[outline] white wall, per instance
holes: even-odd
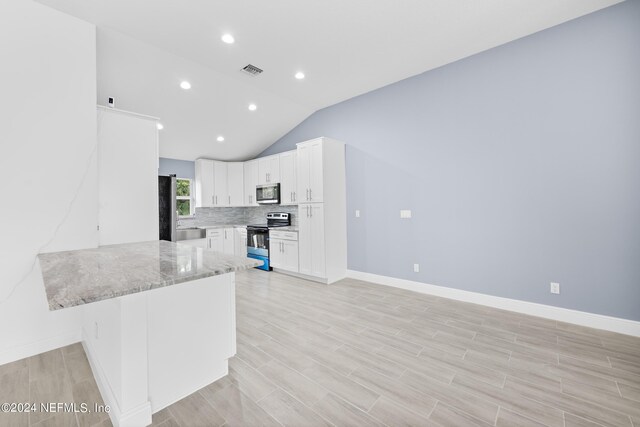
[[[79,311],[72,309],[49,312],[39,268],[34,262],[37,253],[97,246],[97,172],[95,152],[96,142],[96,103],[95,26],[28,0],[1,0],[0,5],[0,95],[0,170],[4,176],[0,183],[0,192],[3,196],[0,211],[0,364],[79,340]],[[15,288],[16,283],[26,276],[25,280]]]

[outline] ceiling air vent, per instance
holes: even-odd
[[[249,64],[242,68],[242,71],[250,75],[255,76],[260,75],[263,71],[263,70],[251,64]]]

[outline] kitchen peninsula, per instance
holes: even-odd
[[[150,425],[152,414],[226,375],[228,371],[227,360],[236,353],[235,326],[235,272],[256,266],[258,261],[164,241],[152,241],[103,246],[96,248],[38,255],[50,311],[81,306],[83,343],[104,400],[112,409],[111,418],[116,426]]]

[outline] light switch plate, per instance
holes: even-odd
[[[550,285],[550,292],[553,294],[560,294],[560,284],[555,282],[551,282]]]
[[[407,219],[412,217],[412,213],[411,210],[401,210],[400,213],[400,218],[405,219]]]
[[[360,210],[355,210],[355,217],[358,218],[360,217]]]

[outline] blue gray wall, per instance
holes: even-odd
[[[483,293],[631,319],[640,320],[640,29],[640,0],[629,1],[318,111],[263,153],[267,155],[295,148],[295,143],[322,135],[347,142],[348,240],[348,265],[350,269]],[[561,295],[551,295],[548,288],[551,281],[561,282]],[[413,220],[400,220],[399,209],[412,209]],[[420,263],[421,273],[412,273],[413,263]],[[361,210],[361,218],[354,218],[355,209]]]
[[[177,159],[163,158],[161,156],[158,174],[161,175],[166,175],[175,174],[179,178],[184,178],[195,179],[195,162],[193,161],[175,160]]]

